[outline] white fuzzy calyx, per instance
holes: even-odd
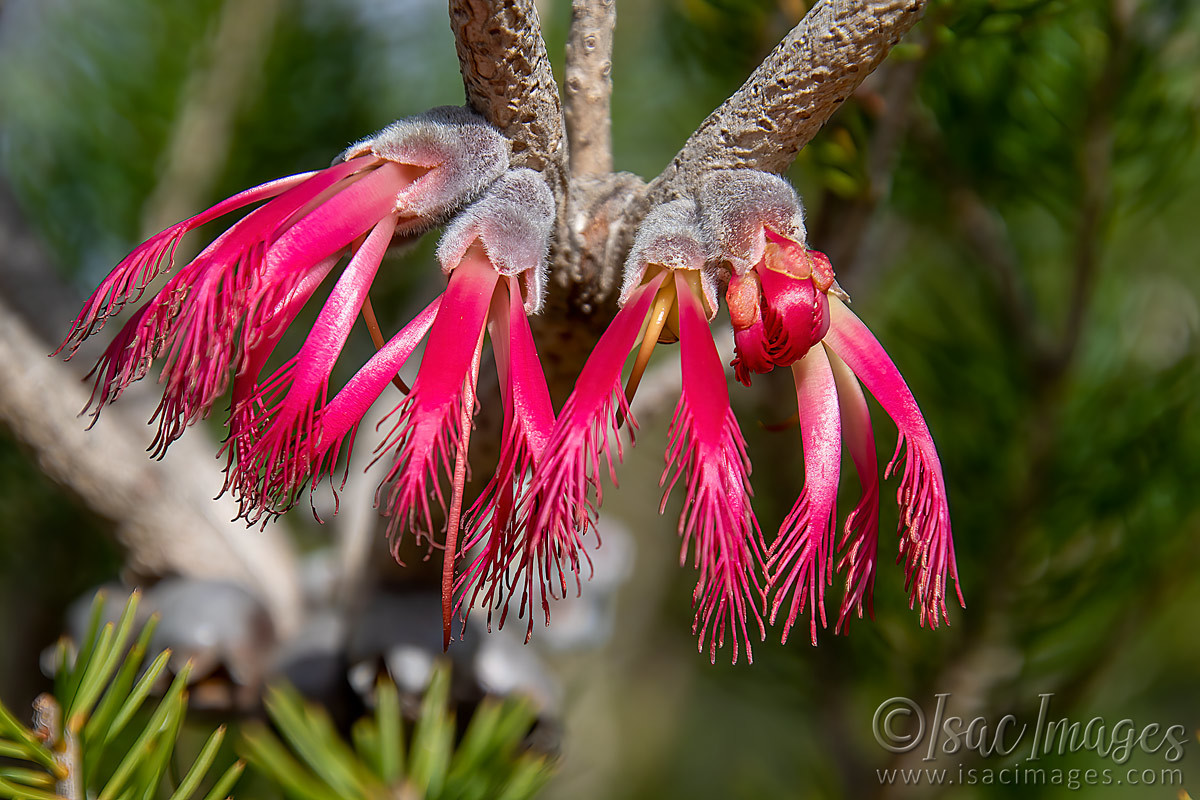
[[[716,265],[710,258],[711,245],[701,224],[698,206],[692,199],[682,198],[660,205],[651,210],[640,225],[625,265],[623,282],[619,303],[623,305],[636,288],[643,284],[651,267],[699,271],[706,307],[713,316],[717,307],[721,282]]]
[[[393,123],[379,132],[352,145],[341,154],[340,160],[371,154],[390,161],[425,168],[430,171],[397,195],[396,209],[403,214],[397,233],[414,233],[442,223],[464,205],[474,199],[508,169],[510,144],[502,134],[479,115],[465,107],[442,106]]]
[[[762,259],[766,243],[764,228],[769,228],[803,246],[807,243],[802,202],[791,185],[778,175],[749,169],[713,170],[701,181],[698,199],[701,219],[713,248],[711,258],[720,263],[728,263],[736,275],[742,275]]]
[[[526,314],[539,312],[544,300],[548,267],[547,257],[555,219],[555,205],[552,192],[540,174],[528,168],[519,168],[507,172],[494,182],[479,199],[469,206],[450,223],[438,245],[437,256],[445,273],[452,271],[476,241],[480,242],[493,266],[503,275],[521,275],[524,283]]]

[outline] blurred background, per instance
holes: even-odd
[[[657,483],[674,398],[634,406],[645,428],[605,503],[599,580],[527,648],[489,643],[480,629],[450,651],[470,651],[488,688],[521,685],[538,693],[559,731],[559,773],[544,796],[580,798],[1074,797],[1069,785],[889,786],[876,770],[920,766],[924,749],[893,755],[871,733],[876,708],[895,695],[914,699],[931,716],[939,692],[963,718],[1036,720],[1040,694],[1053,693],[1053,718],[1185,726],[1189,743],[1179,764],[1137,751],[1123,767],[1090,751],[1046,760],[1048,769],[1148,768],[1156,785],[1084,787],[1088,797],[1178,797],[1182,787],[1159,768],[1178,768],[1193,788],[1200,782],[1200,390],[1200,150],[1200,6],[1187,0],[939,0],[799,158],[789,175],[807,202],[810,246],[828,253],[857,310],[895,359],[921,405],[943,459],[966,609],[951,608],[949,627],[921,629],[893,560],[894,480],[885,484],[874,622],[853,620],[848,637],[826,631],[815,649],[800,635],[782,647],[774,630],[751,664],[708,663],[690,634],[692,570],[678,568],[677,497],[660,518]],[[158,465],[139,452],[153,438],[140,399],[92,433],[125,446],[71,445],[87,420],[50,412],[69,367],[46,367],[82,298],[138,241],[234,192],[275,177],[324,166],[349,143],[403,116],[464,99],[444,5],[430,0],[8,0],[0,3],[0,283],[7,314],[34,337],[27,342],[5,326],[7,422],[0,422],[0,698],[22,710],[43,687],[38,655],[68,626],[68,605],[101,583],[187,573],[244,584],[284,648],[319,651],[321,609],[339,608],[358,638],[393,640],[437,621],[437,604],[400,595],[395,610],[336,581],[387,559],[370,506],[374,482],[353,473],[338,517],[319,527],[303,507],[264,533],[221,527],[225,517],[202,508],[221,489],[218,424],[189,433],[196,449]],[[615,165],[649,179],[807,10],[803,0],[645,0],[620,3],[613,68]],[[799,433],[777,427],[795,412],[786,374],[731,392],[755,463],[756,510],[765,530],[774,531],[801,489]],[[386,266],[373,299],[384,327],[395,330],[436,287],[432,239]],[[56,453],[85,446],[130,494],[88,486]],[[550,54],[559,70],[571,3],[539,2]],[[995,770],[1020,760],[960,754],[936,765]],[[880,463],[890,459],[895,428],[874,405]],[[219,547],[194,543],[205,524],[226,538]],[[843,512],[853,504],[858,483],[846,472]],[[360,329],[350,343],[364,361],[371,345]],[[283,657],[258,654],[267,671]]]

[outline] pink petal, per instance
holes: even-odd
[[[116,266],[87,300],[65,341],[53,354],[56,355],[69,346],[72,351],[86,338],[101,328],[106,319],[119,311],[131,299],[138,300],[146,286],[162,271],[164,259],[168,270],[173,266],[174,255],[180,241],[186,233],[220,216],[264,199],[270,198],[310,179],[315,173],[310,172],[286,177],[246,190],[223,201],[201,213],[170,227],[141,244]]]
[[[155,354],[152,348],[153,339],[143,336],[143,331],[153,324],[154,302],[150,301],[139,308],[116,335],[86,377],[95,377],[93,389],[87,404],[80,414],[85,413],[95,406],[89,428],[98,421],[102,409],[109,403],[115,401],[129,384],[144,377],[148,372]]]
[[[767,352],[766,329],[763,321],[761,283],[755,270],[751,269],[743,276],[733,274],[730,278],[726,294],[726,302],[734,331],[735,343],[735,358],[731,363],[738,381],[747,386],[751,385],[751,373],[766,374],[776,366]]]
[[[263,280],[270,282],[278,280],[281,273],[305,271],[319,261],[339,251],[393,212],[396,195],[412,183],[410,171],[402,165],[391,162],[385,162],[323,202],[279,236],[267,252],[263,269]]]
[[[294,449],[310,456],[310,461],[305,466],[305,473],[310,476],[310,488],[314,489],[323,477],[334,475],[342,452],[352,450],[354,437],[363,417],[409,358],[432,325],[442,300],[440,295],[398,333],[363,366],[328,404],[319,410],[313,430],[315,441],[301,443]],[[257,520],[255,515],[269,512],[243,504],[242,515],[252,522]],[[254,377],[249,377],[247,394],[252,396],[256,381]],[[237,445],[238,437],[235,428],[231,438],[231,445]],[[238,396],[238,387],[235,381],[235,404]],[[226,489],[231,488],[232,480],[227,480]]]
[[[341,275],[299,352],[256,390],[255,397],[249,401],[249,410],[261,409],[261,413],[249,422],[247,430],[257,432],[248,448],[238,453],[236,485],[239,489],[243,504],[252,508],[271,509],[291,506],[297,491],[303,488],[313,456],[311,448],[316,439],[317,409],[326,402],[329,377],[361,308],[395,229],[396,215],[392,214],[378,222]]]
[[[777,365],[791,365],[808,352],[810,347],[821,340],[829,324],[828,300],[826,294],[817,290],[810,278],[800,278],[760,265],[756,269],[762,284],[763,300],[763,320],[765,328],[766,347],[770,358]]]
[[[615,468],[610,437],[616,438],[616,460],[622,459],[622,449],[617,433],[617,413],[626,416],[631,434],[637,427],[631,416],[621,383],[621,372],[650,311],[654,297],[666,276],[665,272],[655,277],[651,282],[634,291],[600,338],[578,377],[573,391],[560,413],[547,447],[547,457],[536,472],[530,502],[537,505],[536,512],[529,515],[528,520],[535,528],[585,526],[602,501],[601,460],[607,462],[609,476],[615,483]],[[595,503],[591,499],[592,489],[595,493]]]
[[[226,455],[226,482],[222,492],[232,490],[241,497],[242,487],[234,485],[241,477],[235,467],[236,463],[248,457],[243,455],[249,451],[258,436],[253,423],[267,413],[256,393],[261,373],[287,329],[339,260],[337,256],[331,256],[312,268],[309,273],[294,286],[292,291],[270,310],[271,327],[245,349],[241,365],[233,382],[229,426],[230,434],[221,452]],[[253,522],[255,518],[253,505],[243,505],[241,515]]]
[[[831,582],[837,493],[841,453],[841,425],[837,393],[833,374],[823,347],[814,347],[792,367],[796,384],[805,466],[805,482],[800,497],[781,527],[778,538],[772,545],[768,567],[771,572],[771,584],[777,588],[771,611],[772,624],[789,591],[793,595],[782,638],[784,642],[798,615],[810,606],[811,643],[816,644],[818,617],[822,628],[826,626],[824,603],[825,586]]]
[[[314,487],[321,476],[332,472],[338,461],[343,444],[348,436],[352,447],[354,434],[363,417],[407,361],[433,325],[445,295],[439,295],[368,361],[321,411],[313,474]]]
[[[942,471],[931,435],[912,394],[890,358],[864,324],[836,297],[830,302],[832,322],[825,341],[845,362],[892,418],[899,430],[896,452],[884,475],[890,475],[900,462],[902,452],[906,452],[903,477],[896,497],[901,508],[900,531],[900,558],[904,560],[911,605],[919,605],[921,622],[936,627],[941,619],[947,619],[945,600],[947,573],[954,579],[959,601],[963,602],[958,582],[948,506]]]
[[[751,374],[763,374],[771,372],[775,366],[775,362],[768,353],[766,328],[761,318],[747,328],[734,331],[735,357],[731,363],[738,381],[746,386],[751,386]]]
[[[430,333],[430,338],[410,394],[393,412],[398,417],[379,450],[395,448],[395,461],[384,482],[389,485],[386,503],[387,513],[394,516],[389,528],[395,554],[401,542],[397,533],[401,524],[420,538],[425,535],[432,542],[433,520],[428,498],[433,494],[444,510],[446,503],[439,481],[439,471],[449,476],[452,471],[457,444],[461,436],[464,382],[476,380],[470,372],[474,354],[484,331],[489,305],[499,276],[480,250],[474,250],[452,271],[448,287]],[[424,530],[418,529],[418,521],[424,522]]]
[[[756,575],[762,564],[761,534],[750,505],[749,463],[744,440],[730,407],[724,372],[701,304],[682,274],[676,272],[680,327],[682,394],[670,427],[670,442],[666,455],[667,465],[660,482],[668,484],[659,511],[665,509],[667,495],[683,475],[687,492],[678,526],[682,537],[681,564],[686,561],[690,542],[694,542],[694,564],[700,573],[694,594],[696,613],[692,631],[699,634],[698,648],[703,652],[707,636],[711,661],[715,662],[717,648],[723,646],[727,622],[734,631],[732,662],[737,661],[740,638],[744,644],[748,661],[754,660],[747,623],[747,607],[758,624],[760,639],[766,636],[756,603],[764,595]]]
[[[106,399],[114,399],[131,381],[147,372],[135,366],[165,355],[160,380],[164,385],[164,397],[153,417],[159,425],[152,449],[159,458],[186,427],[206,413],[227,388],[230,369],[239,354],[234,334],[246,313],[286,296],[295,281],[312,267],[312,263],[291,273],[269,290],[259,287],[262,256],[269,242],[286,226],[370,159],[354,164],[343,164],[316,174],[251,213],[224,232],[168,282],[149,304],[136,332],[124,332],[125,348],[121,356],[131,367],[108,372],[117,383],[101,392],[98,414]],[[243,327],[243,340],[252,341],[262,326],[248,318]]]
[[[866,400],[858,380],[841,358],[831,351],[827,351],[836,385],[843,428],[844,442],[852,457],[862,490],[860,501],[846,519],[839,548],[842,554],[836,570],[846,570],[846,593],[842,601],[836,631],[843,631],[852,610],[856,610],[859,619],[863,618],[863,602],[865,597],[868,612],[873,616],[872,595],[877,559],[879,502],[879,481],[873,432]]]
[[[499,625],[503,626],[510,602],[518,587],[523,591],[518,616],[524,616],[526,607],[540,598],[545,620],[549,622],[548,596],[556,596],[556,586],[565,595],[567,568],[573,572],[579,585],[581,540],[572,526],[545,528],[519,525],[516,509],[526,503],[530,475],[542,458],[554,426],[554,417],[550,396],[526,316],[517,278],[507,277],[508,293],[497,293],[493,301],[491,330],[505,413],[501,454],[496,473],[468,513],[470,521],[463,552],[485,545],[457,582],[458,606],[468,614],[482,591],[490,628],[493,610],[501,610]],[[529,613],[526,640],[532,634],[533,614]]]

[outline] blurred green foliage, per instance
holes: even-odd
[[[412,726],[405,726],[400,695],[389,679],[381,678],[374,691],[374,715],[358,719],[352,728],[353,747],[341,739],[325,709],[303,700],[296,691],[282,685],[269,690],[265,702],[268,713],[283,741],[262,724],[246,728],[242,748],[248,760],[282,789],[285,796],[299,800],[320,800],[331,797],[370,800],[394,797],[465,800],[522,800],[534,796],[552,775],[548,758],[528,751],[523,742],[536,721],[532,708],[525,701],[485,699],[470,717],[458,742],[454,715],[448,706],[450,698],[450,673],[445,664],[435,669]],[[411,744],[406,746],[405,727],[411,727]]]
[[[60,800],[71,797],[221,800],[228,797],[247,766],[222,750],[227,728],[200,735],[204,742],[184,769],[178,747],[188,708],[189,663],[169,676],[170,650],[146,659],[159,617],[138,621],[139,594],[135,591],[114,620],[106,622],[106,597],[100,592],[92,603],[87,631],[79,643],[63,637],[56,646],[54,687],[35,701],[33,729],[0,701],[0,798],[7,800]],[[446,664],[435,667],[422,697],[404,699],[419,703],[410,746],[406,748],[401,693],[388,677],[381,677],[374,690],[374,714],[355,721],[353,749],[342,740],[327,712],[282,683],[270,689],[264,701],[268,717],[283,741],[262,721],[241,725],[239,749],[260,775],[245,797],[287,796],[307,800],[382,800],[388,797],[523,800],[536,794],[551,776],[550,758],[530,751],[525,742],[537,718],[526,701],[485,699],[468,718],[460,741],[450,703],[450,670]],[[153,711],[145,713],[142,707],[156,694]]]
[[[188,666],[175,675],[149,714],[139,714],[157,681],[164,678],[170,652],[161,652],[145,664],[157,619],[152,616],[136,636],[139,595],[133,594],[115,621],[103,622],[106,601],[101,593],[92,604],[88,632],[78,644],[61,639],[55,651],[56,668],[53,692],[41,695],[35,703],[35,729],[28,728],[0,702],[0,755],[23,766],[0,766],[0,796],[9,800],[55,800],[61,797],[95,797],[101,800],[138,797],[149,800],[153,798],[223,800],[244,770],[244,763],[236,762],[209,776],[225,735],[223,727],[211,733],[183,775],[166,787],[168,769],[179,768],[176,746],[186,717]]]
[[[1200,455],[1200,230],[1194,220],[1200,201],[1200,8],[1187,0],[934,0],[921,22],[800,157],[790,175],[806,196],[813,247],[843,254],[834,264],[861,314],[895,358],[924,410],[944,460],[967,610],[951,610],[951,628],[920,630],[883,536],[875,621],[854,621],[849,638],[826,635],[815,650],[802,641],[757,647],[754,667],[709,666],[687,634],[691,574],[673,571],[673,522],[658,519],[635,483],[657,477],[662,432],[648,431],[606,507],[639,529],[640,562],[615,640],[601,658],[562,665],[581,710],[568,720],[561,797],[891,797],[874,771],[907,763],[882,750],[871,735],[871,715],[883,699],[902,694],[929,707],[935,692],[956,692],[990,718],[1036,711],[1039,693],[1053,691],[1061,714],[1200,727],[1200,640],[1196,636]],[[65,271],[87,288],[135,242],[191,72],[200,67],[221,3],[161,4],[141,0],[8,3],[0,33],[2,166]],[[252,98],[244,104],[203,203],[276,175],[322,165],[348,142],[403,114],[462,99],[452,44],[440,3],[285,2]],[[786,0],[664,0],[621,3],[614,63],[614,138],[617,167],[652,177],[706,114],[735,87],[804,10]],[[800,486],[796,436],[754,428],[792,413],[786,385],[766,378],[750,393],[735,392],[755,463],[756,508],[767,531],[783,517]],[[38,517],[6,514],[0,548],[49,538],[63,522],[48,499]],[[995,785],[920,790],[915,797],[1074,797],[1068,787]],[[398,270],[380,317],[399,319],[429,259],[421,250]],[[560,53],[570,4],[541,3],[552,58]],[[1086,789],[1089,797],[1144,797],[1150,789],[1116,785]],[[3,485],[19,485],[30,464],[5,456]],[[887,463],[892,430],[876,415],[879,455]],[[1193,784],[1200,772],[1193,740],[1180,767]],[[847,474],[843,508],[853,502],[855,483]],[[967,765],[997,767],[1010,761],[963,759]],[[635,587],[639,580],[673,584],[659,591]],[[1111,767],[1095,757],[1063,766]],[[884,531],[896,521],[885,505]],[[1145,757],[1136,766],[1168,766]]]

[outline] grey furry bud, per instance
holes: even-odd
[[[551,190],[539,173],[527,168],[508,171],[494,183],[482,197],[463,211],[447,228],[438,246],[437,256],[447,274],[460,262],[476,239],[481,242],[491,262],[500,273],[506,275],[523,275],[526,293],[525,310],[530,314],[539,312],[544,298],[547,269],[546,259],[555,218],[555,205]]]
[[[645,218],[639,227],[625,265],[623,283],[619,301],[623,305],[635,289],[645,281],[647,269],[653,265],[671,269],[699,270],[707,308],[714,315],[720,294],[719,279],[716,269],[710,263],[710,244],[701,225],[697,203],[690,199],[682,198],[655,207]]]
[[[712,241],[716,261],[729,263],[736,274],[741,275],[762,259],[766,243],[764,226],[802,245],[807,242],[802,203],[791,185],[778,175],[750,169],[714,170],[702,179],[699,198],[702,222]]]
[[[465,107],[443,106],[393,123],[381,131],[350,146],[340,157],[341,161],[368,154],[394,162],[425,168],[429,171],[398,196],[396,208],[405,214],[396,228],[399,233],[410,233],[426,229],[443,222],[464,205],[477,197],[509,167],[509,142],[500,132],[471,110]]]

